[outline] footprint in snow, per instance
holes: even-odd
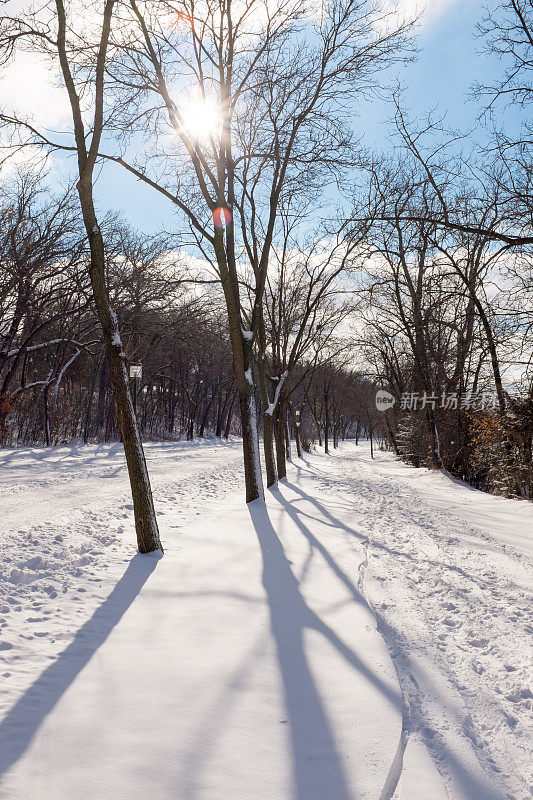
[[[443,624],[444,624],[448,627],[454,628],[458,628],[462,626],[462,622],[452,618],[448,617],[443,620]]]
[[[488,639],[472,638],[467,640],[467,644],[468,644],[473,647],[480,648],[485,648],[488,644]]]

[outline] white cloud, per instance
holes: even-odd
[[[399,17],[407,20],[415,18],[420,15],[420,21],[423,25],[441,14],[453,5],[457,3],[457,0],[386,0],[385,7],[389,10],[396,11]]]
[[[4,181],[10,178],[19,171],[24,172],[30,172],[43,164],[43,158],[47,158],[41,148],[34,146],[29,146],[16,151],[5,160],[0,163],[0,181]],[[2,158],[6,158],[6,151],[2,151]],[[0,145],[4,144],[0,138]]]
[[[71,118],[67,94],[59,84],[57,78],[50,69],[50,63],[36,54],[20,51],[3,71],[0,83],[0,107],[7,113],[15,112],[31,119],[39,125],[49,128],[56,128]]]

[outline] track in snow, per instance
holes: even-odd
[[[252,548],[248,513],[242,502],[240,445],[147,445],[147,452],[167,556],[136,588],[141,594],[109,627],[98,608],[108,608],[113,589],[134,554],[133,531],[123,456],[118,446],[6,452],[1,458],[0,509],[4,516],[0,570],[0,647],[3,711],[20,735],[9,799],[48,789],[35,778],[48,741],[67,736],[77,694],[87,700],[88,719],[79,718],[75,729],[81,737],[101,723],[94,706],[94,680],[112,681],[121,654],[117,636],[136,637],[135,609],[151,618],[147,598],[170,595],[159,611],[171,621],[183,607],[184,647],[194,654],[223,628],[239,654],[251,591],[257,611],[249,619],[257,641],[225,685],[229,657],[221,645],[218,670],[204,677],[223,691],[213,707],[225,718],[231,697],[250,705],[213,739],[208,728],[189,731],[191,719],[173,728],[174,745],[163,739],[161,749],[172,761],[172,746],[188,764],[169,796],[192,800],[238,797],[243,789],[264,800],[324,800],[325,791],[309,764],[315,759],[329,781],[328,800],[525,800],[529,795],[528,723],[531,710],[528,642],[531,576],[526,533],[533,516],[530,504],[487,497],[441,475],[405,467],[383,452],[372,463],[366,446],[347,444],[329,457],[314,454],[290,467],[288,483],[269,496],[270,517],[254,524],[260,540]],[[49,720],[34,723],[35,752],[17,710],[30,708],[52,677],[56,687],[74,655],[77,667],[48,709]],[[102,797],[138,797],[121,772],[123,755],[115,753],[117,772]],[[181,671],[184,687],[192,680],[179,653],[173,655],[166,693],[181,692],[173,674]],[[83,775],[74,762],[51,791],[73,785],[83,795]],[[95,641],[95,654],[80,662],[79,632]],[[183,712],[193,718],[197,713],[191,685],[182,698]],[[255,755],[243,737],[252,717],[254,739],[265,739]],[[268,696],[281,717],[271,731],[264,703]],[[185,601],[178,587],[192,579],[195,601]],[[127,731],[129,706],[125,695],[121,721]],[[380,707],[382,748],[374,717]],[[196,576],[199,558],[212,567]],[[32,768],[36,785],[20,780]],[[215,774],[229,773],[218,789]],[[168,648],[167,631],[157,646]],[[203,636],[193,635],[200,618]],[[225,575],[216,577],[221,557]],[[192,618],[188,603],[199,603]],[[220,597],[217,605],[200,598]]]

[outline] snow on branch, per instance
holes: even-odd
[[[64,374],[71,364],[77,359],[81,352],[79,348],[74,355],[67,361],[60,371],[54,387],[54,397],[57,398],[59,387]]]
[[[265,414],[272,416],[276,408],[279,398],[281,390],[286,379],[288,375],[288,369],[282,375],[277,384],[273,401],[269,405],[265,412]]]
[[[85,350],[87,349],[87,345],[68,338],[59,338],[26,347],[21,347],[7,352],[6,358],[12,358],[18,355],[22,350],[26,353],[34,352],[34,351],[59,344],[71,344],[77,348]],[[90,342],[87,344],[94,344],[97,340]]]

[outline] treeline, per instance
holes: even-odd
[[[199,8],[188,0],[159,4],[106,2],[76,16],[58,0],[17,17],[0,17],[0,58],[7,62],[17,50],[39,52],[62,77],[73,119],[59,136],[15,113],[0,113],[7,151],[76,154],[76,190],[53,198],[38,179],[21,176],[2,196],[0,430],[3,443],[56,442],[75,436],[91,441],[122,436],[129,468],[141,551],[159,546],[140,438],[242,435],[246,501],[263,498],[265,488],[284,476],[290,447],[336,446],[343,437],[364,435],[385,442],[410,463],[445,469],[484,489],[530,498],[533,383],[531,377],[533,202],[530,120],[511,132],[490,124],[490,110],[510,100],[523,109],[531,100],[532,3],[507,1],[480,25],[487,47],[508,69],[498,85],[475,89],[488,111],[482,137],[449,134],[430,119],[420,125],[408,120],[401,94],[389,93],[395,112],[395,148],[382,155],[363,151],[354,127],[359,101],[381,87],[383,72],[411,57],[415,25],[369,0],[327,0],[319,17],[303,12],[298,2],[271,6],[262,0],[236,7],[210,0]],[[165,199],[176,213],[176,236],[141,236],[97,209],[93,193],[98,170],[112,163]],[[128,380],[129,366],[139,363],[143,369],[139,385]],[[395,404],[378,408],[376,390],[386,390]]]
[[[503,2],[479,21],[480,40],[489,56],[497,56],[503,72],[492,85],[475,85],[472,98],[484,127],[480,137],[447,131],[430,117],[420,125],[410,120],[402,107],[401,95],[394,96],[394,135],[401,157],[373,159],[364,202],[355,214],[372,220],[369,239],[372,252],[363,283],[367,298],[363,345],[384,387],[397,398],[394,407],[385,413],[389,420],[388,439],[398,455],[414,464],[446,469],[479,488],[512,496],[533,498],[532,440],[533,436],[533,135],[530,111],[533,94],[533,7],[530,2]]]
[[[386,172],[387,199],[382,219],[374,223],[371,233],[372,256],[368,259],[361,281],[364,304],[364,324],[359,342],[381,386],[394,397],[394,406],[383,406],[381,428],[393,451],[414,466],[441,468],[483,490],[528,498],[533,496],[532,438],[533,434],[533,400],[531,379],[526,376],[532,350],[531,287],[526,293],[517,276],[525,277],[518,259],[482,233],[454,231],[438,225],[430,217],[409,220],[397,213],[406,197],[414,190],[401,169],[394,175]],[[423,195],[428,188],[424,178],[415,189]]]
[[[0,352],[1,418],[0,441],[3,446],[56,445],[75,439],[91,442],[118,440],[120,433],[110,380],[87,274],[88,255],[77,209],[70,192],[52,198],[44,180],[37,175],[22,175],[3,186],[1,217],[1,347]],[[105,222],[108,243],[106,268],[110,299],[118,318],[127,363],[142,365],[142,376],[131,381],[132,396],[142,437],[155,440],[237,435],[241,434],[237,395],[226,321],[218,292],[206,275],[191,275],[191,268],[166,236],[147,237],[133,232],[112,217]],[[317,268],[313,280],[309,280],[309,252],[293,260],[290,276],[282,279],[279,270],[273,269],[268,283],[265,330],[269,352],[268,373],[286,374],[284,417],[278,424],[284,446],[278,449],[279,460],[295,451],[309,450],[316,440],[328,450],[346,437],[366,432],[366,394],[369,382],[338,364],[349,357],[350,342],[342,342],[334,333],[352,312],[352,304],[332,300],[337,283],[328,282],[333,272]],[[260,429],[264,414],[260,391],[255,396]],[[315,294],[303,294],[312,283]],[[298,328],[297,347],[292,333]]]

